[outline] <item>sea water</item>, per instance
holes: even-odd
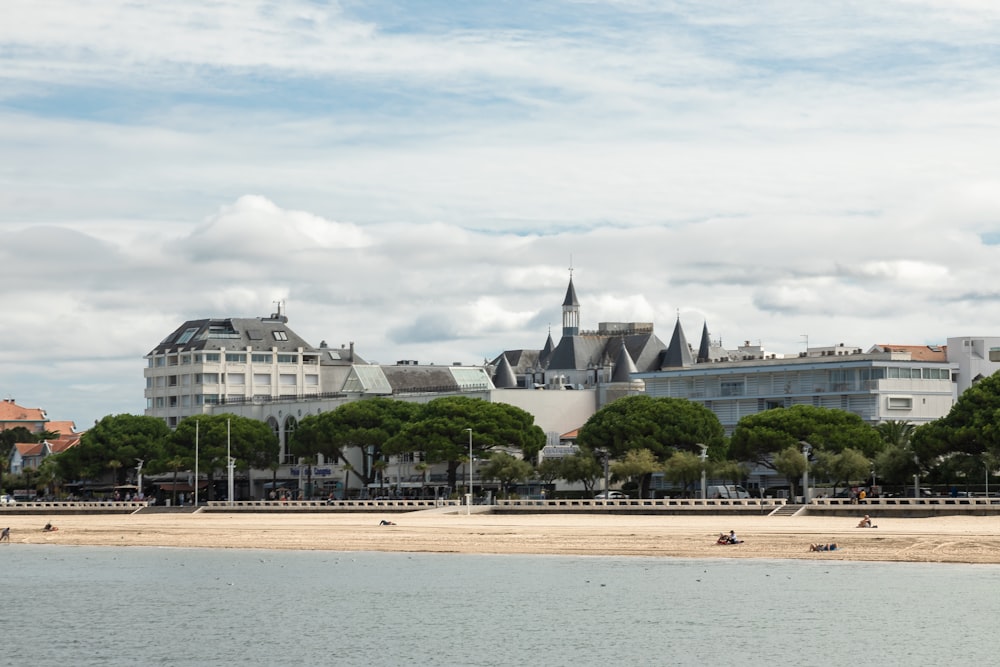
[[[0,544],[2,647],[4,664],[53,665],[567,665],[769,665],[828,664],[897,665],[993,663],[1000,606],[1000,566],[760,560],[414,554],[352,552],[85,547]]]

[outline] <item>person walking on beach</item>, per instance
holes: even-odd
[[[3,541],[10,542],[10,527],[5,527],[0,534],[0,542],[5,542]]]

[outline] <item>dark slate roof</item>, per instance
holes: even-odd
[[[538,357],[539,363],[542,367],[546,367],[553,351],[555,347],[555,345],[551,336],[551,332],[548,333],[545,344],[540,352]]]
[[[493,378],[493,383],[495,387],[499,389],[512,388],[517,388],[518,384],[516,376],[507,360],[506,355],[501,355],[499,364],[496,368],[496,372]]]
[[[565,306],[574,306],[578,307],[580,305],[577,299],[573,283],[572,278],[570,278],[569,283],[564,301],[562,305]]]
[[[661,369],[684,367],[688,367],[693,365],[692,355],[681,325],[679,317],[678,317],[671,340],[663,356],[661,364]]]
[[[629,382],[631,379],[631,373],[637,373],[637,368],[628,352],[627,346],[622,345],[618,356],[615,363],[611,381],[614,382]]]
[[[709,333],[707,326],[707,321],[704,325],[697,358],[698,363],[708,362],[711,358],[711,343]]]
[[[526,372],[530,369],[534,369],[540,366],[540,354],[539,350],[522,349],[517,350],[509,350],[505,351],[496,357],[490,364],[495,368],[499,367],[502,358],[506,360],[508,364],[516,374],[521,374]]]
[[[572,336],[563,336],[553,352],[548,364],[548,370],[587,369],[591,364],[598,365],[602,364],[604,351],[608,337],[602,335],[585,334]]]
[[[319,351],[299,336],[287,326],[286,319],[282,318],[236,318],[192,320],[184,323],[164,339],[150,354],[161,354],[168,351],[217,349],[223,347],[236,350],[251,347],[259,349],[267,349],[276,348],[280,351],[296,351],[299,347],[312,352]]]

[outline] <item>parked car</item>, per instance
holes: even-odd
[[[0,495],[0,505],[15,505],[16,501],[12,496],[5,494]]]
[[[617,500],[628,499],[629,496],[619,491],[615,491],[611,491],[598,493],[594,498],[600,500],[606,499],[611,500]]]

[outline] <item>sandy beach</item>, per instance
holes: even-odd
[[[444,514],[437,512],[415,512],[403,514],[294,514],[236,513],[22,516],[0,518],[10,528],[11,544],[0,544],[0,548],[15,548],[19,544],[279,549],[448,553],[606,555],[699,558],[799,558],[864,561],[1000,563],[1000,518],[965,516],[912,519],[878,519],[876,529],[858,529],[851,517],[788,517],[537,515]],[[744,543],[731,546],[717,546],[714,539],[732,529]],[[808,551],[810,543],[838,543],[838,551],[818,553]],[[54,533],[41,530],[47,521],[59,528]],[[382,519],[394,521],[396,525],[378,525]]]

